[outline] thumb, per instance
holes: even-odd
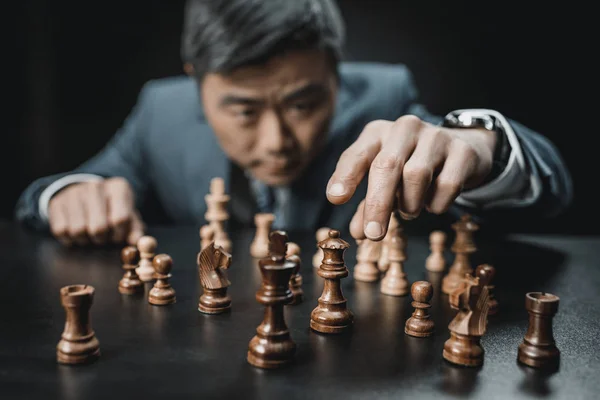
[[[141,218],[138,211],[136,210],[131,217],[131,221],[130,230],[127,237],[127,242],[131,245],[137,245],[137,241],[138,241],[140,237],[144,236],[146,227]]]

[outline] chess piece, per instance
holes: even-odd
[[[382,245],[381,241],[378,242],[367,239],[357,240],[357,251],[356,258],[357,262],[354,268],[354,272],[353,276],[355,280],[366,282],[374,282],[380,279],[380,271],[377,264],[380,256]]]
[[[156,281],[152,289],[150,290],[148,298],[149,303],[155,305],[165,305],[172,304],[176,302],[175,290],[170,285],[169,280],[172,276],[170,272],[172,270],[173,264],[172,258],[166,254],[159,254],[154,257],[153,261],[153,265],[156,275]]]
[[[259,259],[269,256],[269,235],[271,231],[271,228],[275,218],[274,214],[270,213],[257,213],[254,218],[256,229],[255,235],[250,247],[250,253],[252,257]]]
[[[99,342],[95,335],[91,325],[90,309],[92,305],[95,291],[94,287],[87,285],[73,285],[60,288],[61,303],[66,313],[66,320],[61,339],[57,345],[57,362],[64,364],[82,364],[92,362],[98,359],[100,352]]]
[[[525,299],[525,307],[529,315],[529,326],[523,341],[519,346],[518,351],[518,361],[528,366],[536,368],[553,369],[557,368],[560,362],[560,352],[555,343],[552,324],[554,316],[558,312],[559,302],[559,297],[550,293],[540,292],[531,292],[526,294]]]
[[[140,253],[140,260],[139,265],[136,269],[136,273],[143,282],[148,282],[153,280],[155,271],[152,263],[157,247],[157,242],[155,238],[151,236],[146,235],[139,238],[137,243],[137,247]]]
[[[205,218],[209,223],[214,232],[215,238],[220,237],[221,246],[226,252],[231,252],[232,244],[225,229],[225,224],[229,217],[227,207],[231,197],[225,193],[225,183],[223,179],[219,177],[211,178],[210,189],[210,193],[205,196],[205,201],[207,206],[207,210],[205,214]]]
[[[231,242],[228,237],[225,231],[219,231],[215,234],[214,239],[215,245],[221,248],[225,251],[229,253],[231,252],[231,246],[232,248]]]
[[[431,233],[429,238],[430,240],[430,246],[431,254],[427,257],[426,261],[425,266],[428,271],[435,272],[441,272],[445,270],[446,263],[443,252],[445,247],[446,235],[443,231],[437,230]]]
[[[430,317],[428,310],[431,306],[430,302],[433,295],[433,288],[430,282],[424,281],[416,281],[411,288],[411,293],[413,300],[412,305],[415,309],[411,317],[406,321],[405,328],[405,333],[411,336],[418,337],[428,337],[432,335],[434,331],[434,322]]]
[[[140,261],[140,254],[138,250],[135,246],[127,246],[121,250],[121,257],[123,265],[123,269],[126,271],[118,286],[120,294],[133,294],[145,291],[144,290],[144,285],[135,271],[137,266]]]
[[[286,259],[294,263],[295,267],[292,273],[289,284],[293,297],[289,304],[290,305],[295,305],[301,303],[303,300],[303,291],[302,286],[303,280],[302,276],[300,272],[301,266],[300,247],[296,243],[292,242],[287,242],[287,248]]]
[[[390,243],[393,231],[397,228],[399,221],[393,212],[388,223],[388,229],[384,238],[381,242],[381,247],[380,256],[378,262],[378,268],[381,273],[385,274],[389,268],[390,262],[388,256]]]
[[[396,220],[392,227],[388,244],[388,253],[389,267],[384,277],[381,281],[380,292],[387,295],[396,296],[403,296],[409,294],[409,284],[404,271],[403,263],[406,259],[406,237],[403,231],[403,228],[394,213],[392,219]]]
[[[448,326],[450,333],[450,338],[444,343],[443,358],[452,363],[459,365],[471,367],[477,367],[483,365],[484,351],[480,341],[487,328],[487,320],[489,305],[489,294],[487,286],[494,272],[494,268],[482,269],[479,277],[474,277],[468,272],[450,296],[450,306],[459,311]]]
[[[266,307],[263,320],[256,330],[257,334],[250,341],[246,360],[253,366],[268,369],[280,367],[292,361],[296,351],[296,345],[292,339],[284,318],[284,305],[290,302],[293,296],[288,284],[296,265],[292,262],[286,259],[286,242],[288,238],[286,233],[282,231],[275,231],[270,234],[269,255],[258,262],[262,277],[261,285],[256,295],[256,300]]]
[[[200,250],[204,249],[206,247],[212,242],[215,240],[215,235],[213,229],[209,226],[211,225],[204,225],[200,228],[199,233],[199,235],[201,239],[200,246]]]
[[[200,297],[198,307],[198,311],[207,314],[220,314],[230,311],[231,307],[231,298],[227,293],[227,289],[231,284],[227,276],[226,270],[230,268],[232,256],[214,243],[211,243],[198,254],[197,261],[198,268],[201,286],[203,287],[203,293]]]
[[[322,262],[323,258],[323,253],[322,249],[318,245],[318,243],[326,239],[327,239],[329,232],[330,228],[326,227],[322,227],[317,230],[315,235],[317,244],[316,246],[317,250],[313,256],[312,263],[314,268],[319,268]]]
[[[341,287],[341,279],[347,277],[349,273],[348,269],[344,261],[344,253],[349,246],[347,242],[340,238],[340,231],[331,229],[328,234],[328,238],[318,243],[324,254],[323,260],[317,273],[324,279],[324,286],[322,294],[318,300],[318,306],[311,312],[310,328],[318,332],[325,333],[342,333],[352,328],[354,316],[352,312],[347,309],[347,300],[344,298]]]
[[[495,269],[491,265],[485,264],[481,264],[476,268],[475,275],[478,276],[482,276],[482,274],[488,275],[490,276],[489,281],[487,285],[489,300],[488,299],[489,304],[488,315],[489,316],[496,314],[498,310],[499,305],[494,292],[495,286],[489,283],[493,281],[495,274]]]
[[[456,232],[456,237],[451,249],[455,254],[455,259],[447,274],[442,281],[442,292],[448,295],[452,293],[462,280],[466,273],[473,274],[473,270],[468,257],[477,250],[473,238],[473,233],[479,229],[478,225],[472,221],[470,215],[466,214],[461,217],[460,221],[453,224],[452,227]]]

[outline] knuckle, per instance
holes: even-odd
[[[103,236],[107,234],[109,229],[107,224],[102,223],[98,224],[92,225],[88,227],[88,234],[91,236],[96,237]]]
[[[384,217],[388,212],[388,208],[382,200],[378,198],[371,198],[367,200],[367,205],[365,206],[366,214],[377,217]]]
[[[84,225],[82,224],[73,224],[68,227],[67,232],[71,237],[81,237],[85,235],[86,235],[86,229]]]
[[[376,120],[373,120],[366,124],[364,129],[363,132],[370,134],[371,132],[375,132],[382,129],[386,128],[390,123],[389,121],[388,121],[380,119]]]
[[[427,165],[424,164],[408,163],[403,171],[403,180],[405,184],[414,185],[420,185],[427,181],[431,180],[432,172],[431,168]]]
[[[417,130],[422,126],[423,122],[420,118],[416,116],[411,114],[407,114],[407,115],[402,116],[397,119],[396,122],[397,125],[407,128],[411,130]]]
[[[463,159],[472,160],[477,158],[477,153],[473,147],[469,144],[464,141],[459,139],[455,139],[452,145],[455,151],[461,155]]]
[[[109,222],[111,226],[116,227],[122,227],[126,225],[130,222],[131,219],[129,215],[123,214],[116,214],[111,216]]]
[[[442,190],[446,193],[451,194],[455,194],[459,193],[462,189],[462,183],[459,179],[444,178],[439,180],[437,184],[438,190]]]
[[[110,188],[117,191],[124,191],[128,192],[132,190],[129,183],[125,178],[121,177],[115,177],[107,179],[104,183],[105,187]]]
[[[376,170],[387,172],[393,171],[397,169],[402,165],[403,161],[398,155],[394,154],[388,154],[380,153],[375,159],[372,164],[372,167]]]

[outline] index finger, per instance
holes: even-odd
[[[372,162],[381,149],[381,139],[383,135],[390,127],[392,123],[388,121],[378,120],[367,124],[357,140],[347,149],[343,152],[329,181],[327,187],[327,197],[330,202],[337,205],[346,203],[351,197],[369,169]]]

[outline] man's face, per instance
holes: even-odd
[[[314,157],[324,142],[329,122],[334,112],[337,87],[336,75],[331,63],[323,52],[313,51],[296,51],[271,59],[265,65],[242,67],[227,75],[212,73],[204,77],[201,86],[201,94],[206,116],[214,131],[220,144],[230,159],[252,174],[257,179],[269,185],[285,185],[295,180]]]

